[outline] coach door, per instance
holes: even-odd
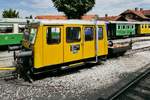
[[[65,25],[64,36],[64,62],[68,62],[72,61],[81,60],[83,58],[82,51],[83,47],[82,46],[82,38],[81,40],[82,36],[81,34],[82,32],[82,26],[78,25],[67,25],[66,27]]]
[[[83,29],[84,33],[83,31],[84,35],[83,49],[83,57],[86,58],[94,57],[95,55],[95,40],[94,42],[95,38],[94,36],[95,32],[94,26],[84,26]]]
[[[45,35],[44,38],[43,49],[44,47],[43,53],[44,53],[43,57],[44,55],[44,64],[45,66],[57,64],[63,63],[63,34],[62,36],[63,30],[63,26],[44,26],[44,30],[43,34],[44,33],[43,35]]]
[[[99,56],[106,55],[107,50],[106,52],[107,48],[107,42],[106,44],[107,40],[106,33],[107,35],[106,30],[106,29],[104,25],[99,25],[98,28],[98,54]]]

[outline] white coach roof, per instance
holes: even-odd
[[[34,19],[28,19],[15,18],[0,18],[0,23],[27,23],[27,20],[29,20],[31,22],[37,21]]]
[[[120,24],[118,23],[125,24],[150,24],[150,21],[140,21],[142,22],[138,21],[133,22],[123,21],[108,21],[108,23],[115,23]]]

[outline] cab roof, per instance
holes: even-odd
[[[68,24],[72,24],[85,25],[83,24],[87,25],[91,25],[100,24],[105,24],[105,21],[96,21],[92,20],[94,21],[79,20],[38,20],[39,25],[40,24],[47,25],[61,25]]]

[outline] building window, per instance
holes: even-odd
[[[85,27],[84,31],[85,35],[85,41],[89,41],[93,40],[94,35],[94,31],[93,27]]]
[[[99,40],[103,38],[103,29],[104,28],[100,27],[98,29],[98,38]]]
[[[61,34],[61,29],[58,27],[48,27],[47,30],[47,43],[50,44],[59,44],[61,39],[60,40]]]
[[[66,30],[66,42],[71,43],[75,42],[79,42],[81,40],[80,31],[81,31],[80,27],[67,27]]]

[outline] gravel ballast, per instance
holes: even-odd
[[[105,64],[98,65],[88,68],[84,68],[77,71],[77,72],[66,75],[54,76],[35,81],[31,84],[28,83],[23,81],[23,80],[15,82],[10,80],[11,81],[8,81],[0,80],[0,99],[3,100],[8,100],[15,99],[13,100],[20,99],[41,99],[45,100],[49,99],[54,100],[63,100],[73,99],[86,100],[96,99],[100,96],[104,96],[107,94],[109,94],[108,91],[103,91],[110,89],[109,91],[111,91],[110,87],[113,85],[118,84],[123,78],[124,82],[125,82],[130,79],[130,76],[134,76],[132,74],[138,73],[142,68],[143,70],[144,66],[150,62],[150,51],[143,51],[145,52],[140,52],[132,55],[116,58],[118,59],[110,59],[103,63]],[[28,85],[21,85],[23,84],[30,84]]]

